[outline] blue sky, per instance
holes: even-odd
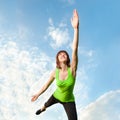
[[[74,92],[76,98],[76,102],[79,120],[83,120],[87,119],[92,120],[120,120],[120,112],[119,108],[120,102],[120,57],[119,53],[120,49],[120,14],[119,16],[120,6],[119,8],[120,1],[118,0],[56,0],[50,0],[52,1],[44,0],[0,0],[0,107],[0,115],[2,118],[2,120],[27,120],[25,119],[34,120],[60,120],[67,119],[66,115],[63,109],[59,104],[51,107],[44,113],[39,116],[35,116],[35,111],[40,108],[41,104],[43,104],[55,90],[55,83],[53,83],[47,91],[34,103],[29,102],[32,94],[36,93],[48,78],[50,73],[55,67],[55,58],[56,54],[59,50],[63,49],[67,50],[71,57],[71,47],[73,36],[73,30],[71,26],[70,20],[72,16],[73,9],[77,9],[80,19],[80,28],[79,35],[80,33],[79,52],[79,62],[77,74],[77,78]]]

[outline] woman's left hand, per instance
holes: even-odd
[[[73,17],[71,18],[71,22],[72,26],[74,29],[78,28],[79,24],[79,19],[78,14],[76,8],[73,12]]]

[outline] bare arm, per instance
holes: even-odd
[[[71,23],[74,30],[74,34],[72,48],[72,57],[71,68],[74,76],[76,73],[78,61],[78,50],[79,36],[79,19],[78,14],[76,10],[74,10],[73,13],[73,18],[71,19]]]
[[[55,71],[53,71],[50,76],[48,80],[38,92],[37,94],[33,95],[31,100],[32,102],[36,100],[37,100],[38,97],[47,90],[47,89],[54,80],[55,78]]]

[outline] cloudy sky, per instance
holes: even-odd
[[[120,120],[120,53],[119,55],[120,47],[120,17],[119,13],[120,9],[120,0],[48,0],[0,0],[0,112],[1,120],[63,120],[67,120],[66,115],[62,106],[58,104],[51,107],[47,109],[47,111],[38,116],[35,115],[35,111],[40,108],[43,103],[51,96],[55,89],[55,82],[51,85],[49,89],[42,95],[39,98],[35,103],[31,103],[31,95],[37,92],[40,88],[47,80],[52,70],[55,69],[55,58],[56,54],[59,50],[63,49],[67,50],[71,57],[71,47],[73,36],[73,30],[71,26],[70,20],[72,16],[73,9],[77,9],[80,19],[80,28],[79,35],[80,33],[79,52],[79,63],[78,67],[76,83],[74,92],[76,100],[77,109],[78,115],[78,120]]]

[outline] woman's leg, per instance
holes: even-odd
[[[68,120],[77,120],[77,114],[75,102],[66,102],[68,103],[63,103],[64,108],[68,117]]]
[[[36,111],[36,115],[38,115],[42,112],[46,110],[46,108],[50,106],[59,102],[56,98],[54,98],[53,94],[48,100],[41,108],[42,109],[40,109]]]

